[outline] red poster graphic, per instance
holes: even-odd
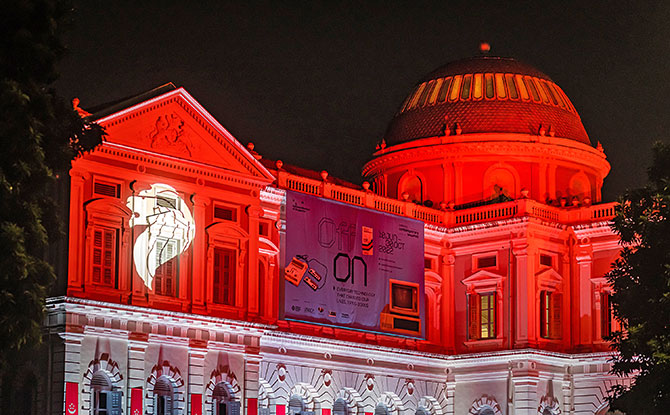
[[[285,406],[286,405],[276,405],[276,415],[286,415]]]
[[[331,415],[331,409],[325,408],[323,408],[322,411],[322,415]]]
[[[141,387],[131,389],[131,406],[130,415],[142,415],[143,411],[143,395]]]
[[[247,415],[257,415],[258,413],[258,402],[257,398],[248,398],[247,403]]]
[[[200,394],[191,394],[191,415],[202,415],[202,395]]]
[[[66,384],[65,411],[67,415],[78,415],[78,383],[74,382],[67,382]]]

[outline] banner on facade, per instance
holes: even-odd
[[[422,337],[424,332],[424,257],[423,222],[331,201],[287,190],[286,205],[286,240],[284,252],[282,276],[283,284],[284,318],[405,336]]]
[[[66,414],[71,415],[78,415],[78,396],[79,398],[78,389],[78,383],[74,382],[66,382],[66,389],[65,404]]]
[[[131,390],[131,408],[130,415],[142,415],[143,411],[143,396],[141,387],[136,387]]]
[[[202,395],[200,394],[191,394],[191,415],[202,415]]]

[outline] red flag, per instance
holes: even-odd
[[[65,407],[67,415],[78,415],[78,383],[74,382],[66,382],[66,392]]]
[[[202,415],[202,395],[200,394],[192,394],[191,397],[191,415]]]
[[[141,387],[131,389],[131,406],[130,415],[142,415],[143,411],[143,393]]]

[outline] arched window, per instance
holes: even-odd
[[[173,415],[173,410],[174,392],[173,387],[169,379],[165,376],[160,376],[155,384],[153,391],[155,399],[155,415]]]
[[[381,402],[377,404],[375,408],[375,415],[389,415],[389,411],[387,406],[383,403],[381,403]]]
[[[121,408],[121,402],[122,398],[121,391],[113,391],[113,385],[109,377],[105,372],[99,370],[96,371],[91,379],[92,415],[110,415],[118,413]]]
[[[578,172],[571,177],[569,184],[569,191],[571,196],[576,197],[581,200],[588,197],[589,199],[591,196],[591,187],[589,178],[582,172]]]
[[[303,398],[299,395],[297,394],[293,394],[295,395],[292,395],[289,401],[289,415],[295,415],[300,414],[305,411],[305,404]]]
[[[399,198],[404,199],[404,195],[407,194],[407,200],[414,202],[423,203],[423,184],[420,178],[415,175],[407,176],[402,178],[400,183],[399,190]]]
[[[496,168],[488,174],[486,186],[485,191],[490,191],[490,199],[497,200],[501,200],[507,198],[514,198],[516,194],[516,183],[514,175],[510,170],[503,168]]]
[[[339,398],[334,401],[333,408],[333,415],[349,415],[348,406],[346,401],[342,398]]]
[[[493,408],[489,406],[485,406],[481,407],[478,413],[478,415],[495,415],[495,412]]]
[[[213,415],[228,415],[239,414],[239,404],[233,400],[226,384],[220,381],[215,387],[212,394],[213,406]]]
[[[429,410],[423,407],[424,406],[419,406],[416,411],[415,414],[416,415],[431,415]]]

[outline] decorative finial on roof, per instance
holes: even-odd
[[[253,151],[255,146],[253,142],[249,142],[247,145],[247,149],[250,151]]]
[[[482,54],[486,54],[490,51],[491,47],[489,43],[487,42],[481,42],[479,46],[479,49]]]
[[[79,107],[80,102],[79,98],[73,98],[72,100],[72,104],[73,108],[80,116],[81,117],[86,117],[91,115],[90,113],[86,111]]]

